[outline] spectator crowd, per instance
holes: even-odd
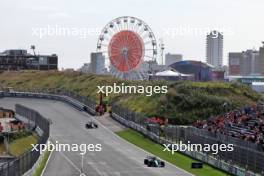
[[[216,117],[212,117],[207,120],[199,120],[194,123],[194,126],[201,129],[205,129],[212,132],[227,135],[247,141],[249,141],[260,145],[264,148],[264,105],[263,103],[259,103],[253,106],[243,108],[245,109],[235,110],[227,113]]]

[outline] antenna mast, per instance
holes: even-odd
[[[160,39],[160,44],[159,45],[160,49],[160,53],[161,65],[164,65],[164,58],[163,58],[165,46],[162,39]]]

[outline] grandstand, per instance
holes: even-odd
[[[236,110],[216,117],[210,118],[207,120],[199,120],[193,125],[196,127],[201,129],[205,129],[212,132],[217,133],[219,133],[237,138],[254,143],[259,145],[261,151],[264,151],[264,104],[258,103],[257,105],[249,107],[245,107],[244,109]]]

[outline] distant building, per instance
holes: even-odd
[[[217,81],[223,81],[225,78],[225,71],[223,70],[213,70],[212,73],[212,80]]]
[[[206,42],[206,62],[209,64],[214,66],[215,67],[222,67],[223,63],[223,36],[220,32],[214,31],[211,32],[211,33],[207,35]]]
[[[206,63],[200,62],[202,61],[185,60],[183,61],[177,62],[171,65],[170,67],[174,69],[183,74],[190,74],[194,75],[194,80],[197,81],[208,81],[212,80],[212,72],[213,66]]]
[[[139,71],[141,71],[147,73],[155,73],[166,70],[168,67],[165,65],[160,65],[155,61],[144,61],[144,63],[143,61],[139,67]]]
[[[242,53],[229,53],[229,75],[240,75],[241,72],[240,71],[241,57],[242,59]]]
[[[27,53],[27,50],[15,49],[17,50],[7,50],[1,53],[0,54],[0,70],[57,70],[58,66],[58,58],[56,54],[48,55],[34,55]]]
[[[104,74],[105,72],[105,58],[102,53],[103,52],[94,52],[96,53],[91,53],[91,60],[90,67],[91,73],[98,74]]]
[[[259,53],[259,71],[261,75],[264,75],[264,42],[263,41],[263,45],[261,48],[260,46]]]
[[[90,63],[84,63],[84,65],[80,68],[79,69],[80,72],[85,73],[90,73],[91,72],[90,69]]]
[[[180,54],[173,54],[167,53],[165,56],[165,65],[168,66],[176,62],[182,61],[182,57],[184,57]]]
[[[255,75],[260,75],[260,68],[261,70],[260,63],[260,55],[259,51],[253,50],[247,50],[247,51],[231,53],[229,53],[229,75],[240,75],[244,76]]]

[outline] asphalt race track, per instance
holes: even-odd
[[[43,116],[52,119],[51,132],[51,138],[55,141],[65,144],[102,144],[102,151],[96,152],[87,152],[83,158],[83,172],[87,176],[189,176],[190,174],[182,170],[167,163],[165,168],[149,168],[143,164],[143,160],[149,154],[144,151],[120,138],[111,131],[99,123],[99,128],[90,130],[85,129],[85,123],[95,118],[83,112],[79,111],[64,103],[56,101],[36,99],[8,98],[2,98],[0,101],[0,107],[13,108],[16,103],[18,103],[34,109],[40,112]],[[52,153],[48,164],[43,175],[46,176],[80,176],[82,162],[82,158],[79,152],[56,152],[58,151]]]

